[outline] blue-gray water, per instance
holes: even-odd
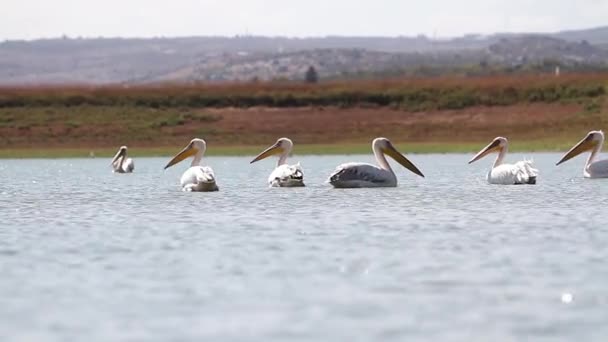
[[[0,160],[0,341],[478,341],[604,341],[608,336],[608,235],[607,214],[608,180],[582,179],[582,156],[556,168],[557,154],[530,154],[541,173],[536,186],[491,186],[484,181],[491,157],[467,166],[470,155],[409,155],[427,177],[419,178],[397,165],[399,188],[337,190],[322,182],[338,163],[349,161],[371,161],[371,156],[295,156],[304,166],[306,189],[268,189],[265,182],[274,165],[269,159],[249,166],[247,158],[208,158],[204,161],[215,169],[220,193],[181,193],[178,180],[187,163],[162,171],[169,158],[135,158],[136,172],[130,175],[112,174],[107,159],[33,160]],[[524,155],[514,154],[507,158],[512,162]]]

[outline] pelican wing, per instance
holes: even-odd
[[[134,163],[132,159],[130,158],[126,159],[123,163],[124,156],[120,157],[114,161],[112,163],[113,172],[118,173],[129,173],[133,172],[134,168]]]
[[[299,163],[294,165],[290,165],[284,164],[279,166],[273,170],[268,179],[269,186],[278,187],[285,187],[304,186],[303,179],[303,172],[301,167]]]
[[[205,166],[197,166],[199,167],[195,167],[196,177],[198,182],[215,182],[215,176],[213,171],[211,167]]]
[[[209,167],[205,166],[193,166],[188,169],[184,173],[181,178],[181,184],[184,191],[216,191],[220,189],[217,186],[213,170]]]
[[[514,164],[502,164],[492,169],[488,175],[488,182],[492,184],[501,184],[505,185],[520,184],[535,184],[538,173],[538,170],[532,167],[532,162],[527,160],[523,161],[520,161]]]
[[[601,160],[591,163],[587,168],[587,172],[589,176],[589,178],[608,178],[608,160]]]
[[[134,163],[132,159],[130,158],[128,158],[123,165],[123,170],[128,173],[130,173],[134,171]]]
[[[336,187],[356,187],[391,186],[391,181],[395,181],[388,172],[374,165],[363,163],[347,163],[338,166],[329,178],[329,183]]]

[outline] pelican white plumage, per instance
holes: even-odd
[[[132,159],[127,157],[127,146],[121,146],[118,151],[113,158],[111,163],[112,169],[113,167],[113,172],[118,173],[132,173],[134,169],[134,163]]]
[[[491,184],[507,185],[526,184],[536,184],[536,179],[538,174],[538,170],[532,167],[532,161],[526,160],[518,162],[514,164],[503,164],[503,161],[508,151],[508,140],[503,137],[497,137],[489,144],[473,157],[469,162],[470,164],[497,150],[499,153],[491,169],[487,175],[487,181]]]
[[[379,166],[366,163],[347,163],[339,165],[329,177],[328,182],[336,188],[352,188],[375,187],[397,187],[397,179],[385,156],[387,154],[400,164],[412,172],[424,178],[424,176],[421,171],[395,148],[388,139],[380,137],[373,140],[372,145],[372,149]]]
[[[202,139],[197,139],[195,138],[166,165],[165,169],[170,167],[191,156],[194,156],[191,167],[184,172],[180,180],[183,191],[198,191],[203,192],[214,191],[218,191],[219,189],[216,182],[213,170],[207,166],[200,166],[201,161],[206,149],[206,142]]]
[[[608,160],[601,160],[597,161],[595,160],[601,151],[604,141],[604,135],[602,131],[590,131],[585,138],[584,138],[566,153],[556,165],[558,165],[584,152],[591,150],[591,152],[584,167],[583,173],[585,178],[608,178]]]
[[[271,156],[274,155],[279,154],[279,158],[276,167],[269,176],[268,181],[270,187],[300,187],[304,186],[302,169],[300,163],[293,165],[287,164],[287,158],[293,148],[293,142],[288,138],[283,137],[278,139],[276,143],[266,149],[253,159],[250,163],[253,163]]]

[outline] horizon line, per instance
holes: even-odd
[[[245,38],[293,39],[299,39],[303,40],[310,39],[343,38],[389,38],[393,39],[404,38],[418,38],[423,37],[432,40],[445,40],[461,38],[471,36],[478,36],[515,35],[521,34],[536,35],[551,35],[563,33],[601,29],[608,29],[608,25],[581,28],[546,31],[496,31],[492,33],[478,33],[472,32],[459,35],[449,36],[442,36],[434,34],[430,35],[426,33],[422,33],[405,35],[356,35],[336,34],[314,35],[296,35],[292,36],[286,35],[274,35],[254,34],[250,33],[227,35],[215,34],[205,35],[205,34],[161,36],[123,36],[101,35],[94,36],[74,35],[64,34],[60,36],[53,36],[30,38],[4,38],[0,43],[15,42],[31,42],[49,40],[96,40],[113,39],[136,40],[161,39],[182,39],[205,38],[222,38],[226,39]]]

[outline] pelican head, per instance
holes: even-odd
[[[508,141],[507,138],[501,137],[496,137],[492,142],[485,147],[472,158],[469,162],[469,164],[470,164],[484,157],[489,154],[494,152],[498,152],[504,149],[508,145]]]
[[[191,142],[182,150],[176,155],[173,158],[165,167],[166,169],[178,163],[191,156],[198,154],[203,155],[206,150],[206,142],[202,139],[195,138],[191,140]]]
[[[590,131],[583,139],[568,151],[556,165],[559,165],[564,162],[584,152],[595,149],[596,147],[604,141],[604,135],[602,131]]]
[[[113,158],[111,163],[112,165],[118,161],[121,158],[125,157],[127,154],[127,146],[121,146],[116,154]]]
[[[278,139],[275,144],[269,147],[254,158],[250,163],[253,163],[271,156],[279,154],[287,153],[292,150],[293,145],[292,141],[288,138],[284,137]]]
[[[424,176],[420,170],[411,162],[397,150],[387,138],[380,137],[373,140],[372,147],[374,151],[378,151],[389,156],[404,167],[415,174],[420,176],[424,178]]]

